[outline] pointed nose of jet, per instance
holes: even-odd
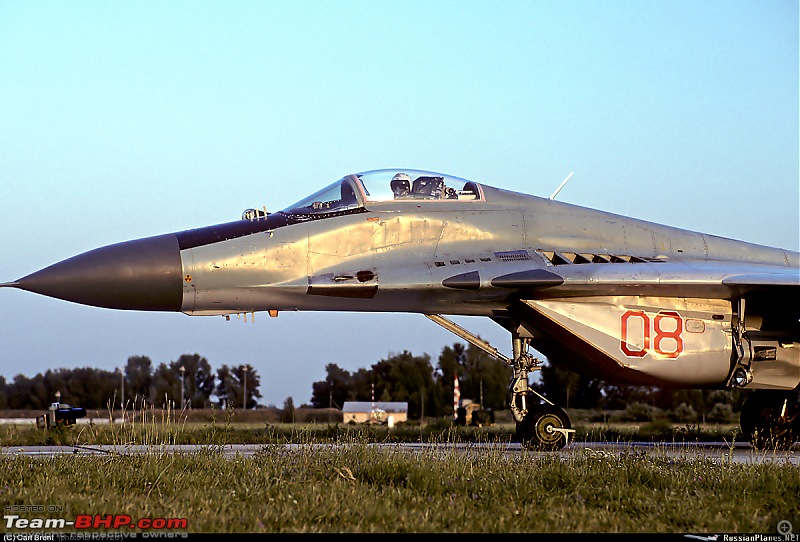
[[[52,297],[87,305],[116,309],[155,311],[179,311],[182,303],[182,267],[177,237],[173,234],[158,236],[130,241],[99,248],[62,261],[27,276],[9,285],[14,287]]]

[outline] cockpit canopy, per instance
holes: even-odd
[[[401,169],[383,169],[348,175],[304,199],[284,209],[284,213],[296,215],[310,215],[338,213],[365,206],[371,202],[384,202],[408,200],[417,202],[424,201],[474,201],[483,199],[481,187],[478,183],[447,175],[419,170]]]

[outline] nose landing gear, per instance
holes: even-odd
[[[510,408],[516,423],[516,438],[524,447],[533,449],[551,451],[559,450],[568,444],[570,435],[575,432],[571,427],[567,413],[529,387],[528,374],[539,369],[540,361],[528,354],[530,339],[520,337],[518,332],[512,331],[512,341],[514,353],[514,359],[506,357],[486,342],[453,322],[439,315],[425,315],[431,320],[499,360],[511,366],[514,371],[509,387],[511,393]],[[544,403],[537,403],[535,396]]]
[[[520,338],[517,333],[513,333],[514,359],[508,361],[514,369],[514,375],[510,383],[511,398],[510,407],[516,422],[516,436],[518,441],[526,447],[539,450],[553,451],[563,448],[568,443],[570,434],[575,432],[571,427],[569,418],[566,412],[530,388],[528,384],[528,373],[539,369],[541,362],[528,354],[529,339]],[[537,396],[544,404],[533,403],[533,395]]]

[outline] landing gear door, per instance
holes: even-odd
[[[668,385],[688,386],[723,385],[730,371],[732,356],[731,320],[732,312],[731,304],[723,300],[675,298],[608,297],[524,301],[546,318],[579,339],[587,357],[601,353],[605,359],[614,360],[624,371],[641,373],[645,379]]]

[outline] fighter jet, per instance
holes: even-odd
[[[790,446],[800,433],[800,410],[797,399],[800,378],[800,253],[683,229],[508,190],[449,175],[412,169],[385,169],[349,174],[278,212],[248,208],[236,221],[108,245],[73,257],[1,286],[13,287],[81,304],[136,311],[178,311],[194,316],[246,314],[264,311],[275,317],[282,311],[346,311],[419,313],[506,363],[510,367],[509,406],[515,420],[517,440],[528,446],[556,451],[566,445],[573,429],[565,411],[531,389],[528,377],[543,364],[530,350],[569,368],[612,383],[680,388],[751,389],[740,417],[742,431],[754,446]],[[511,333],[511,358],[447,317],[455,315],[488,317]]]

